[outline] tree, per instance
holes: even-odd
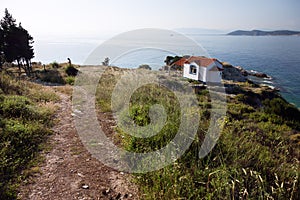
[[[172,61],[174,58],[173,56],[167,56],[164,62],[167,64],[165,65],[170,65]]]
[[[16,59],[17,55],[17,53],[16,46],[14,41],[17,36],[16,36],[14,32],[16,30],[17,24],[16,26],[16,21],[8,11],[9,10],[5,9],[5,14],[4,18],[0,21],[1,31],[2,29],[3,41],[3,52],[4,60],[7,62],[12,62]]]
[[[171,65],[175,62],[181,59],[183,57],[179,56],[174,56],[176,57],[171,56],[167,56],[164,62],[167,64],[165,65]]]
[[[0,69],[1,69],[4,62],[4,53],[3,49],[4,47],[4,36],[3,31],[0,26]]]
[[[1,29],[0,40],[2,39],[0,49],[0,55],[2,58],[2,62],[11,62],[17,61],[20,71],[22,66],[28,76],[32,72],[31,65],[31,60],[34,56],[34,52],[32,44],[34,43],[33,38],[28,32],[28,31],[21,26],[21,22],[17,27],[16,21],[8,11],[9,10],[5,9],[5,14],[4,18],[0,22],[0,31]]]
[[[16,27],[16,21],[8,11],[7,7],[5,10],[5,15],[1,21],[0,22],[1,27],[3,31],[9,31],[12,27]]]
[[[17,51],[17,60],[19,67],[21,62],[22,63],[21,67],[22,66],[26,73],[26,74],[30,74],[32,70],[31,61],[32,58],[34,58],[34,52],[32,44],[33,44],[33,37],[29,34],[27,30],[25,30],[19,23],[19,25],[15,31],[17,38],[16,37]]]

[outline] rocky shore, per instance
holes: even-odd
[[[252,76],[260,78],[272,79],[270,76],[264,73],[259,72],[252,70],[246,70],[240,66],[234,66],[228,63],[224,62],[225,63],[222,63],[224,68],[223,75],[223,77],[222,78],[226,80],[231,80],[240,82],[244,82],[248,80],[247,78],[248,76]]]

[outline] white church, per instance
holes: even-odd
[[[177,65],[183,65],[183,77],[185,77],[189,79],[200,81],[206,83],[220,83],[222,79],[222,76],[223,66],[221,62],[214,58],[209,58],[198,56],[193,56],[186,58],[184,57],[172,64]]]

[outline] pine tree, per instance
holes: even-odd
[[[23,66],[23,68],[27,74],[30,74],[32,70],[31,65],[31,59],[34,58],[34,52],[32,44],[33,44],[33,37],[29,34],[27,30],[25,30],[20,23],[16,30],[17,40],[18,38],[17,42],[18,46],[17,47],[18,52],[17,53],[17,62],[20,63],[24,63],[26,64],[21,66]]]
[[[4,43],[4,34],[2,29],[0,26],[0,69],[2,69],[2,66],[4,62],[4,53],[3,49]]]
[[[16,21],[8,11],[7,7],[5,10],[5,15],[1,21],[0,23],[1,27],[5,32],[9,31],[12,27],[16,27]]]
[[[0,56],[2,56],[2,62],[7,62],[11,63],[15,61],[17,62],[21,72],[21,67],[24,69],[27,75],[30,75],[31,71],[32,71],[31,66],[31,60],[34,56],[34,52],[32,44],[34,43],[33,38],[28,32],[28,31],[21,26],[21,22],[17,27],[16,21],[8,11],[9,10],[5,9],[5,14],[4,18],[0,22],[0,29],[1,31],[0,38],[1,43],[0,48]],[[2,34],[2,41],[1,39]]]
[[[5,14],[4,18],[0,21],[1,28],[3,32],[3,48],[4,60],[7,62],[12,62],[17,58],[16,51],[17,53],[15,41],[16,36],[15,36],[14,32],[16,28],[16,21],[8,11],[9,10],[5,9]]]

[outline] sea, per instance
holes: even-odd
[[[185,35],[200,46],[206,51],[205,56],[216,58],[223,62],[227,62],[235,66],[240,66],[247,70],[253,70],[259,72],[265,73],[271,77],[271,79],[258,79],[259,82],[279,89],[281,94],[286,100],[300,108],[300,36],[238,36],[216,35],[211,35],[191,34],[193,35]],[[34,45],[35,53],[35,57],[34,61],[39,61],[45,64],[53,62],[67,62],[67,58],[71,58],[72,63],[81,64],[85,64],[88,57],[109,38],[85,37],[71,37],[61,38],[53,37],[55,38],[36,39]],[[129,52],[118,57],[117,59],[111,60],[111,65],[127,68],[136,68],[143,64],[148,64],[154,71],[164,65],[164,60],[167,55],[175,55],[170,52],[160,49],[149,49]],[[188,54],[198,55],[198,51],[191,51],[189,46],[182,45],[180,52]],[[104,60],[99,56],[99,65]]]

